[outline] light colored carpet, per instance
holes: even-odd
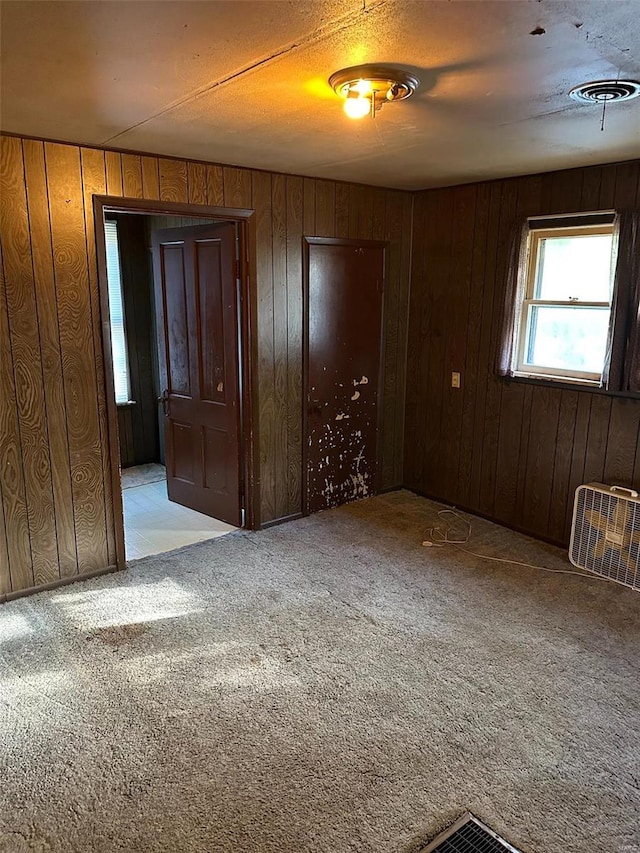
[[[165,466],[158,463],[149,463],[147,464],[121,469],[121,484],[123,490],[166,480],[166,470]]]
[[[633,853],[640,849],[640,721],[638,671],[640,656],[640,595],[607,582],[485,563],[452,550],[421,547],[422,530],[435,522],[436,505],[401,491],[254,534],[242,532],[136,563],[126,572],[6,604],[0,610],[0,851],[50,853],[192,853],[412,853],[468,808],[526,853]],[[569,569],[563,552],[474,519],[474,547]]]

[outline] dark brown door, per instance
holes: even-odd
[[[153,233],[154,274],[160,355],[160,373],[165,391],[163,395],[167,481],[170,500],[237,526],[242,522],[238,329],[235,227],[233,223],[157,231]]]
[[[372,242],[331,240],[308,238],[306,367],[307,381],[307,472],[307,512],[314,512],[372,495],[376,492],[377,472],[377,441],[379,414],[379,392],[384,266],[384,245]]]

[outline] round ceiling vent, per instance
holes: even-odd
[[[617,80],[604,80],[587,83],[577,86],[570,90],[569,95],[572,99],[582,103],[600,104],[614,102],[627,101],[640,95],[640,83],[635,81]]]

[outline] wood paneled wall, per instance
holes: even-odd
[[[417,193],[415,201],[405,436],[405,486],[558,543],[568,542],[574,489],[581,483],[592,481],[640,486],[640,400],[497,378],[493,368],[502,311],[509,232],[515,217],[640,206],[639,160],[618,165],[579,169]],[[450,388],[451,371],[462,371],[462,389]]]
[[[385,488],[401,484],[402,462],[406,324],[411,243],[412,194],[201,163],[122,153],[2,136],[0,187],[0,434],[3,454],[0,469],[0,599],[7,594],[102,570],[115,564],[113,501],[109,475],[108,440],[92,197],[96,194],[256,209],[257,232],[258,344],[260,518],[264,522],[296,514],[301,508],[301,428],[302,236],[338,236],[390,240],[390,271],[386,297],[386,353],[381,471]]]

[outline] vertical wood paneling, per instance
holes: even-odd
[[[349,235],[349,187],[347,184],[340,183],[336,184],[335,207],[335,236],[339,238],[347,239]]]
[[[372,225],[371,230],[371,239],[376,240],[385,240],[388,229],[386,216],[387,200],[392,194],[378,188],[373,188],[371,192]]]
[[[365,186],[360,186],[356,188],[358,194],[357,209],[358,221],[357,232],[359,239],[370,240],[373,238],[373,217],[374,213],[373,206],[373,198],[374,188]]]
[[[159,181],[160,199],[164,201],[177,202],[186,202],[188,198],[187,173],[187,163],[177,160],[160,158],[159,163]]]
[[[526,483],[528,432],[532,398],[530,387],[515,383],[502,383],[501,391],[496,476],[494,495],[494,512],[510,524],[519,523],[527,491]],[[542,196],[542,181],[540,175],[518,181],[518,189],[516,218],[519,223],[528,215],[539,213]],[[495,307],[501,319],[504,308],[504,297],[505,275],[503,272]]]
[[[453,216],[451,226],[451,239],[459,243],[459,251],[451,253],[453,258],[450,272],[448,289],[454,289],[460,295],[458,309],[454,312],[447,311],[444,304],[441,309],[447,319],[441,363],[442,383],[442,404],[439,431],[441,452],[437,454],[437,482],[441,491],[447,494],[451,501],[458,502],[457,484],[462,426],[463,391],[451,387],[451,375],[454,370],[462,374],[466,358],[466,334],[468,323],[470,284],[472,259],[476,193],[476,186],[460,187],[453,196]]]
[[[565,509],[565,519],[563,540],[568,542],[572,513],[573,497],[578,486],[585,482],[584,472],[589,423],[591,396],[588,392],[579,392],[576,412],[571,455],[571,463],[569,479],[569,501]]]
[[[136,465],[134,434],[133,429],[131,407],[120,406],[117,411],[120,458],[120,464],[122,469]]]
[[[413,325],[413,334],[409,339],[415,346],[412,362],[417,373],[410,373],[408,386],[412,392],[407,401],[414,407],[416,421],[422,424],[425,420],[427,410],[430,404],[429,398],[415,382],[415,376],[426,376],[429,369],[430,347],[422,344],[428,340],[428,332],[432,307],[432,285],[437,247],[437,214],[438,192],[432,192],[426,196],[420,219],[423,229],[419,243],[414,243],[414,253],[415,263],[412,277],[421,275],[426,287],[425,297],[413,306],[413,292],[412,299],[411,321]],[[412,472],[410,482],[418,484],[424,481],[425,446],[427,438],[427,430],[421,429],[406,444]]]
[[[604,469],[604,482],[630,487],[633,483],[634,470],[630,462],[635,460],[640,442],[640,406],[635,405],[634,401],[626,399],[613,399],[612,403],[609,427],[609,438],[606,449]]]
[[[190,203],[207,205],[208,201],[207,169],[206,164],[200,163],[188,162],[188,199]]]
[[[46,143],[45,149],[50,205],[52,240],[55,271],[68,433],[70,450],[72,486],[75,511],[75,526],[79,568],[81,572],[101,570],[109,565],[108,536],[105,512],[108,498],[104,489],[100,415],[98,405],[98,386],[103,380],[98,371],[94,341],[85,229],[85,214],[79,150],[70,146]]]
[[[316,180],[315,184],[316,224],[316,236],[329,237],[335,237],[335,183],[325,180]]]
[[[3,233],[10,235],[3,245],[3,256],[10,345],[12,353],[22,463],[24,468],[30,538],[40,544],[33,556],[33,574],[35,586],[59,579],[58,559],[46,409],[38,311],[31,253],[22,147],[20,139],[2,138],[2,183],[0,187],[0,215]]]
[[[420,193],[414,198],[412,216],[412,227],[413,235],[419,235],[419,244],[414,241],[410,261],[410,281],[414,284],[409,293],[409,311],[407,327],[407,340],[406,363],[407,380],[405,396],[405,423],[423,424],[418,415],[418,399],[424,397],[420,393],[415,381],[422,375],[420,360],[423,350],[420,332],[420,314],[423,306],[426,302],[426,295],[424,291],[426,284],[423,277],[423,253],[421,249],[427,237],[425,222],[427,199],[435,197],[433,193]],[[410,488],[420,488],[422,481],[417,472],[417,455],[416,446],[419,436],[423,432],[421,428],[419,434],[410,437],[406,430],[403,454],[403,484]]]
[[[95,370],[102,466],[102,476],[105,499],[105,515],[108,559],[110,565],[116,564],[116,551],[114,531],[114,515],[120,512],[120,494],[113,495],[108,451],[106,393],[106,380],[102,347],[100,303],[98,287],[93,199],[94,194],[105,194],[105,170],[106,162],[101,152],[93,149],[81,149],[81,161],[84,202],[85,238],[88,265],[89,295],[93,328],[93,342],[95,357]]]
[[[385,482],[385,488],[391,488],[403,482],[404,444],[404,413],[407,384],[408,334],[410,288],[406,285],[410,280],[413,237],[413,197],[403,192],[403,206],[402,233],[400,239],[400,279],[399,283],[400,295],[398,303],[398,350],[396,355],[397,367],[397,380],[395,388],[390,389],[391,400],[395,399],[395,437],[393,451],[384,451],[394,456],[394,473],[392,482]],[[392,232],[390,236],[393,251],[394,240]]]
[[[307,178],[303,178],[303,227],[305,236],[316,236],[316,214],[315,199],[316,191],[315,180]]]
[[[287,177],[285,190],[286,204],[286,260],[287,294],[287,465],[286,479],[288,492],[288,514],[295,514],[302,510],[302,384],[302,255],[301,251],[303,230],[303,179],[299,177]]]
[[[462,378],[462,425],[460,439],[458,474],[458,501],[464,506],[470,505],[471,475],[476,437],[474,419],[479,386],[478,377],[479,373],[482,311],[485,284],[484,269],[491,194],[491,187],[487,184],[482,184],[477,187],[476,194],[475,221],[473,242],[468,321],[466,332],[466,351],[464,368]],[[418,243],[419,235],[414,228],[414,243]]]
[[[480,489],[480,505],[483,511],[489,514],[494,513],[500,420],[500,412],[503,383],[498,381],[493,372],[496,357],[504,303],[504,283],[506,275],[509,245],[515,218],[519,184],[515,180],[504,181],[501,198],[495,257],[491,271],[492,281],[489,291],[492,295],[491,320],[488,342],[486,369],[487,392],[485,400],[484,427]]]
[[[206,166],[207,180],[208,203],[213,206],[225,206],[224,194],[223,171],[221,166],[215,165],[210,165]]]
[[[160,197],[159,182],[159,166],[158,159],[154,157],[144,156],[141,157],[142,179],[142,188],[143,198],[157,201]]]
[[[636,197],[638,182],[638,177],[640,170],[640,163],[637,161],[622,164],[617,167],[615,190],[615,200],[614,202],[616,209],[630,209],[634,207],[636,203]]]
[[[604,471],[611,413],[611,399],[603,396],[593,396],[591,401],[584,469],[583,476],[586,482],[604,482]]]
[[[252,205],[256,212],[257,288],[258,312],[260,319],[258,327],[258,377],[260,444],[260,474],[261,518],[267,520],[277,518],[276,499],[276,486],[278,463],[276,456],[277,441],[276,422],[281,413],[276,410],[274,370],[274,325],[272,219],[272,176],[265,172],[256,172],[252,178],[253,194]],[[229,191],[233,193],[238,183],[234,181]],[[225,181],[225,199],[227,199],[227,186]],[[233,174],[239,170],[231,170]]]
[[[3,502],[2,501],[2,489],[0,485],[0,599],[11,591],[11,578],[9,562],[7,534],[5,523]]]
[[[257,171],[252,174],[251,170],[232,167],[223,167],[224,203],[226,207],[239,208],[250,208],[252,196],[252,176],[254,180],[259,173]],[[269,173],[265,173],[268,179],[272,178]]]
[[[3,575],[2,586],[12,590],[30,588],[34,582],[23,459],[20,443],[20,437],[13,368],[13,356],[10,339],[6,293],[6,278],[4,272],[4,259],[0,253],[0,380],[2,391],[0,395],[0,434],[2,438],[2,463],[0,467],[0,495],[2,499],[4,526],[6,537],[4,547],[7,551],[9,575]],[[4,236],[3,241],[9,240],[10,236]]]
[[[143,180],[141,160],[140,156],[131,154],[122,154],[122,167],[123,193],[125,197],[134,198],[143,198]]]
[[[348,237],[354,239],[358,237],[359,233],[359,220],[358,216],[359,212],[359,193],[360,187],[352,185],[349,185],[349,193],[348,224],[349,230]]]
[[[514,221],[532,215],[630,207],[638,204],[639,161],[617,165],[581,169],[477,184],[471,212],[472,229],[457,221],[449,244],[441,217],[448,203],[460,216],[462,187],[415,194],[413,261],[407,368],[405,483],[416,490],[460,505],[554,541],[568,542],[574,489],[588,480],[640,485],[640,399],[619,399],[586,390],[567,390],[500,379],[494,373],[494,356],[499,335],[510,228]],[[453,368],[462,339],[465,353],[461,408],[452,405],[441,377]],[[470,289],[460,273],[471,255]],[[450,316],[446,323],[436,320],[443,313]]]
[[[117,152],[107,151],[104,155],[106,171],[106,191],[109,195],[118,196],[123,196],[123,190],[122,161],[122,155]]]
[[[543,531],[547,534],[551,492],[549,485],[553,483],[558,424],[562,391],[555,388],[533,387],[528,439],[527,467],[525,477],[525,497],[523,505],[523,517],[533,529]]]
[[[441,428],[445,379],[443,375],[447,361],[448,333],[450,314],[447,308],[451,283],[451,274],[454,255],[452,248],[456,220],[454,210],[457,193],[443,190],[437,192],[435,239],[429,259],[431,267],[430,307],[424,333],[429,343],[427,376],[431,394],[425,408],[426,432],[421,469],[432,479],[439,494],[443,491],[441,456]]]
[[[555,446],[555,454],[553,474],[553,481],[550,498],[548,537],[557,541],[563,541],[566,513],[566,506],[573,500],[570,491],[571,461],[575,437],[575,432],[578,401],[578,392],[566,391],[561,394],[559,415]],[[549,484],[544,484],[547,489]]]
[[[65,577],[77,574],[78,568],[74,523],[74,510],[71,484],[69,448],[66,420],[58,417],[58,413],[65,410],[65,402],[50,224],[48,205],[42,204],[42,199],[47,197],[46,175],[43,143],[26,139],[23,144],[31,242],[35,248],[32,257],[38,307],[38,323],[43,364],[43,380],[47,415],[46,419],[49,445],[59,568],[60,576]]]
[[[398,364],[398,351],[402,344],[400,340],[402,319],[401,312],[401,265],[403,214],[403,198],[398,194],[377,194],[375,202],[376,210],[376,225],[373,234],[375,240],[388,240],[384,302],[384,325],[385,329],[384,346],[384,368],[381,391],[383,400],[394,400],[394,389],[399,387]],[[382,432],[378,439],[381,450],[380,485],[383,489],[393,485],[395,478],[396,459],[394,454],[385,452],[387,448],[397,447],[399,437],[396,432],[397,418],[395,406],[389,405],[382,408]]]
[[[490,199],[488,228],[483,261],[483,294],[481,306],[480,333],[478,360],[477,387],[474,415],[474,440],[469,488],[470,506],[479,507],[487,503],[486,497],[489,491],[489,485],[485,484],[483,489],[483,476],[484,450],[487,432],[496,426],[493,414],[489,409],[489,424],[484,420],[488,409],[486,405],[491,373],[491,339],[494,303],[495,270],[500,212],[503,189],[503,182],[497,181],[490,184]]]
[[[273,445],[275,458],[280,460],[275,483],[275,518],[284,517],[289,514],[288,490],[286,477],[288,469],[287,460],[288,438],[288,420],[286,416],[288,400],[287,369],[288,306],[287,293],[287,264],[285,176],[277,174],[273,174],[271,184],[272,283],[273,315],[273,350],[274,406],[276,414],[273,432]]]

